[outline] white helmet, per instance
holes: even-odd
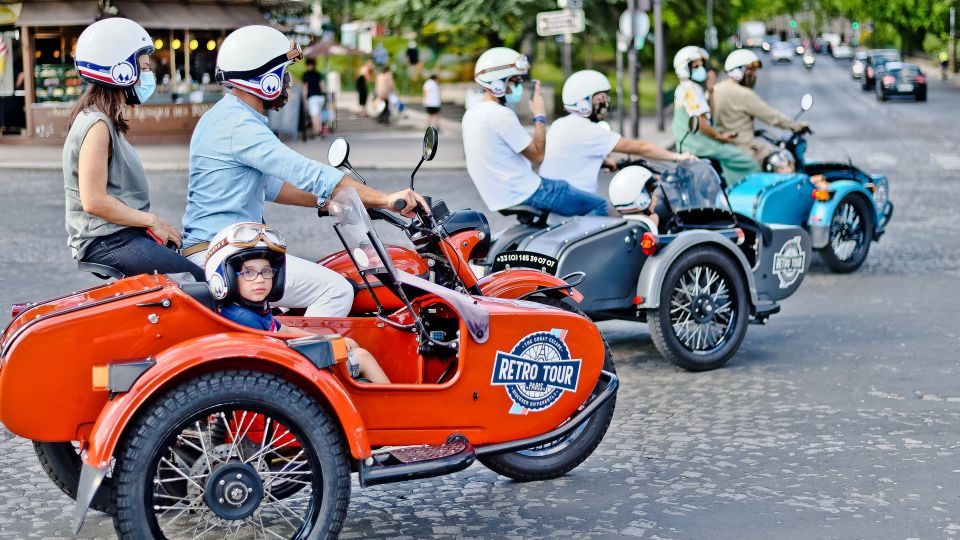
[[[474,72],[475,80],[479,85],[488,90],[496,97],[503,97],[507,90],[507,82],[511,77],[527,74],[530,68],[529,62],[526,56],[512,49],[504,47],[495,47],[484,52],[477,61]]]
[[[140,75],[139,56],[143,54],[151,54],[155,51],[153,41],[143,27],[130,19],[115,17],[97,21],[86,28],[78,38],[74,58],[79,75],[85,81],[114,88],[126,89],[130,94]]]
[[[678,51],[675,56],[673,62],[674,69],[680,80],[686,80],[690,78],[689,64],[694,61],[701,60],[705,61],[709,58],[709,54],[702,48],[695,46],[685,46]]]
[[[268,26],[254,25],[240,28],[232,32],[223,40],[217,57],[216,70],[216,81],[228,88],[234,87],[265,100],[273,100],[279,97],[283,90],[287,66],[302,59],[302,53],[299,46],[279,31]]]
[[[724,69],[731,78],[738,81],[742,80],[745,67],[752,65],[757,68],[762,67],[762,63],[757,55],[752,51],[748,49],[737,49],[728,55],[724,64]]]
[[[608,78],[596,70],[582,70],[574,73],[565,81],[562,90],[562,99],[564,107],[568,112],[584,117],[589,117],[593,111],[592,96],[600,92],[609,92],[611,88]]]
[[[274,269],[273,286],[265,301],[276,302],[282,298],[285,287],[285,259],[286,243],[281,233],[273,228],[257,222],[242,222],[225,227],[210,241],[204,265],[205,277],[212,296],[218,300],[231,300],[243,303],[237,289],[237,273],[245,261],[253,259],[267,259]]]
[[[642,166],[632,165],[622,169],[612,178],[608,191],[609,200],[618,212],[625,214],[642,212],[648,210],[652,202],[652,196],[647,186],[653,175],[650,170]]]

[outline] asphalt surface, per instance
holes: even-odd
[[[886,236],[873,246],[866,265],[854,275],[833,275],[816,261],[800,290],[766,326],[751,326],[739,354],[722,370],[692,375],[660,359],[643,324],[604,322],[600,326],[612,344],[622,384],[614,420],[602,445],[588,461],[560,480],[525,484],[510,481],[476,465],[458,474],[430,480],[360,489],[356,482],[342,537],[423,538],[637,537],[663,539],[955,538],[960,532],[960,390],[955,383],[960,372],[957,279],[960,274],[960,246],[955,208],[960,201],[960,134],[955,127],[960,90],[931,79],[928,103],[878,103],[849,78],[847,63],[821,57],[810,73],[799,64],[764,67],[757,90],[782,111],[796,111],[803,92],[813,92],[816,104],[803,118],[813,126],[809,152],[810,159],[851,159],[867,171],[889,175],[896,211]],[[64,243],[62,180],[54,173],[0,173],[0,206],[4,251],[0,268],[0,307],[17,300],[39,299],[96,283],[96,279],[77,272]],[[71,504],[43,475],[28,443],[0,429],[0,538],[67,537]],[[286,231],[294,253],[316,258],[336,248],[331,228],[306,210],[271,207],[266,218]],[[449,207],[482,206],[464,171],[433,171],[428,164],[417,180],[419,191],[446,199]],[[172,221],[182,214],[186,179],[181,174],[151,175],[154,210]],[[111,519],[92,511],[80,538],[113,538]],[[400,189],[409,179],[401,171],[368,174],[371,183],[385,190]],[[418,142],[398,139],[416,155]],[[495,230],[509,221],[492,215]]]

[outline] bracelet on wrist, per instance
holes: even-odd
[[[533,122],[535,123],[539,122],[545,124],[547,123],[547,118],[542,115],[538,115],[533,118]]]

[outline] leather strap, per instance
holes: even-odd
[[[208,242],[202,242],[180,249],[180,254],[185,257],[187,257],[205,250],[209,247],[210,243]]]

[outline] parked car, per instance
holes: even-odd
[[[865,91],[874,89],[875,83],[879,72],[883,71],[884,65],[888,62],[902,62],[902,57],[900,51],[895,49],[879,49],[868,51],[865,63],[863,76],[861,78],[861,89]]]
[[[867,55],[867,51],[861,51],[857,52],[851,65],[851,75],[853,79],[860,79],[864,72],[865,62]]]
[[[795,54],[795,47],[791,42],[785,41],[780,41],[773,44],[771,50],[771,58],[773,62],[783,62],[781,61],[791,62]]]
[[[878,79],[879,83],[875,84],[876,96],[879,101],[885,101],[891,97],[909,96],[920,102],[926,101],[927,95],[926,80],[919,66],[915,64],[896,62],[887,62],[884,66],[884,70]]]
[[[833,52],[832,54],[835,59],[849,59],[853,57],[853,48],[848,44],[842,43],[833,47]]]

